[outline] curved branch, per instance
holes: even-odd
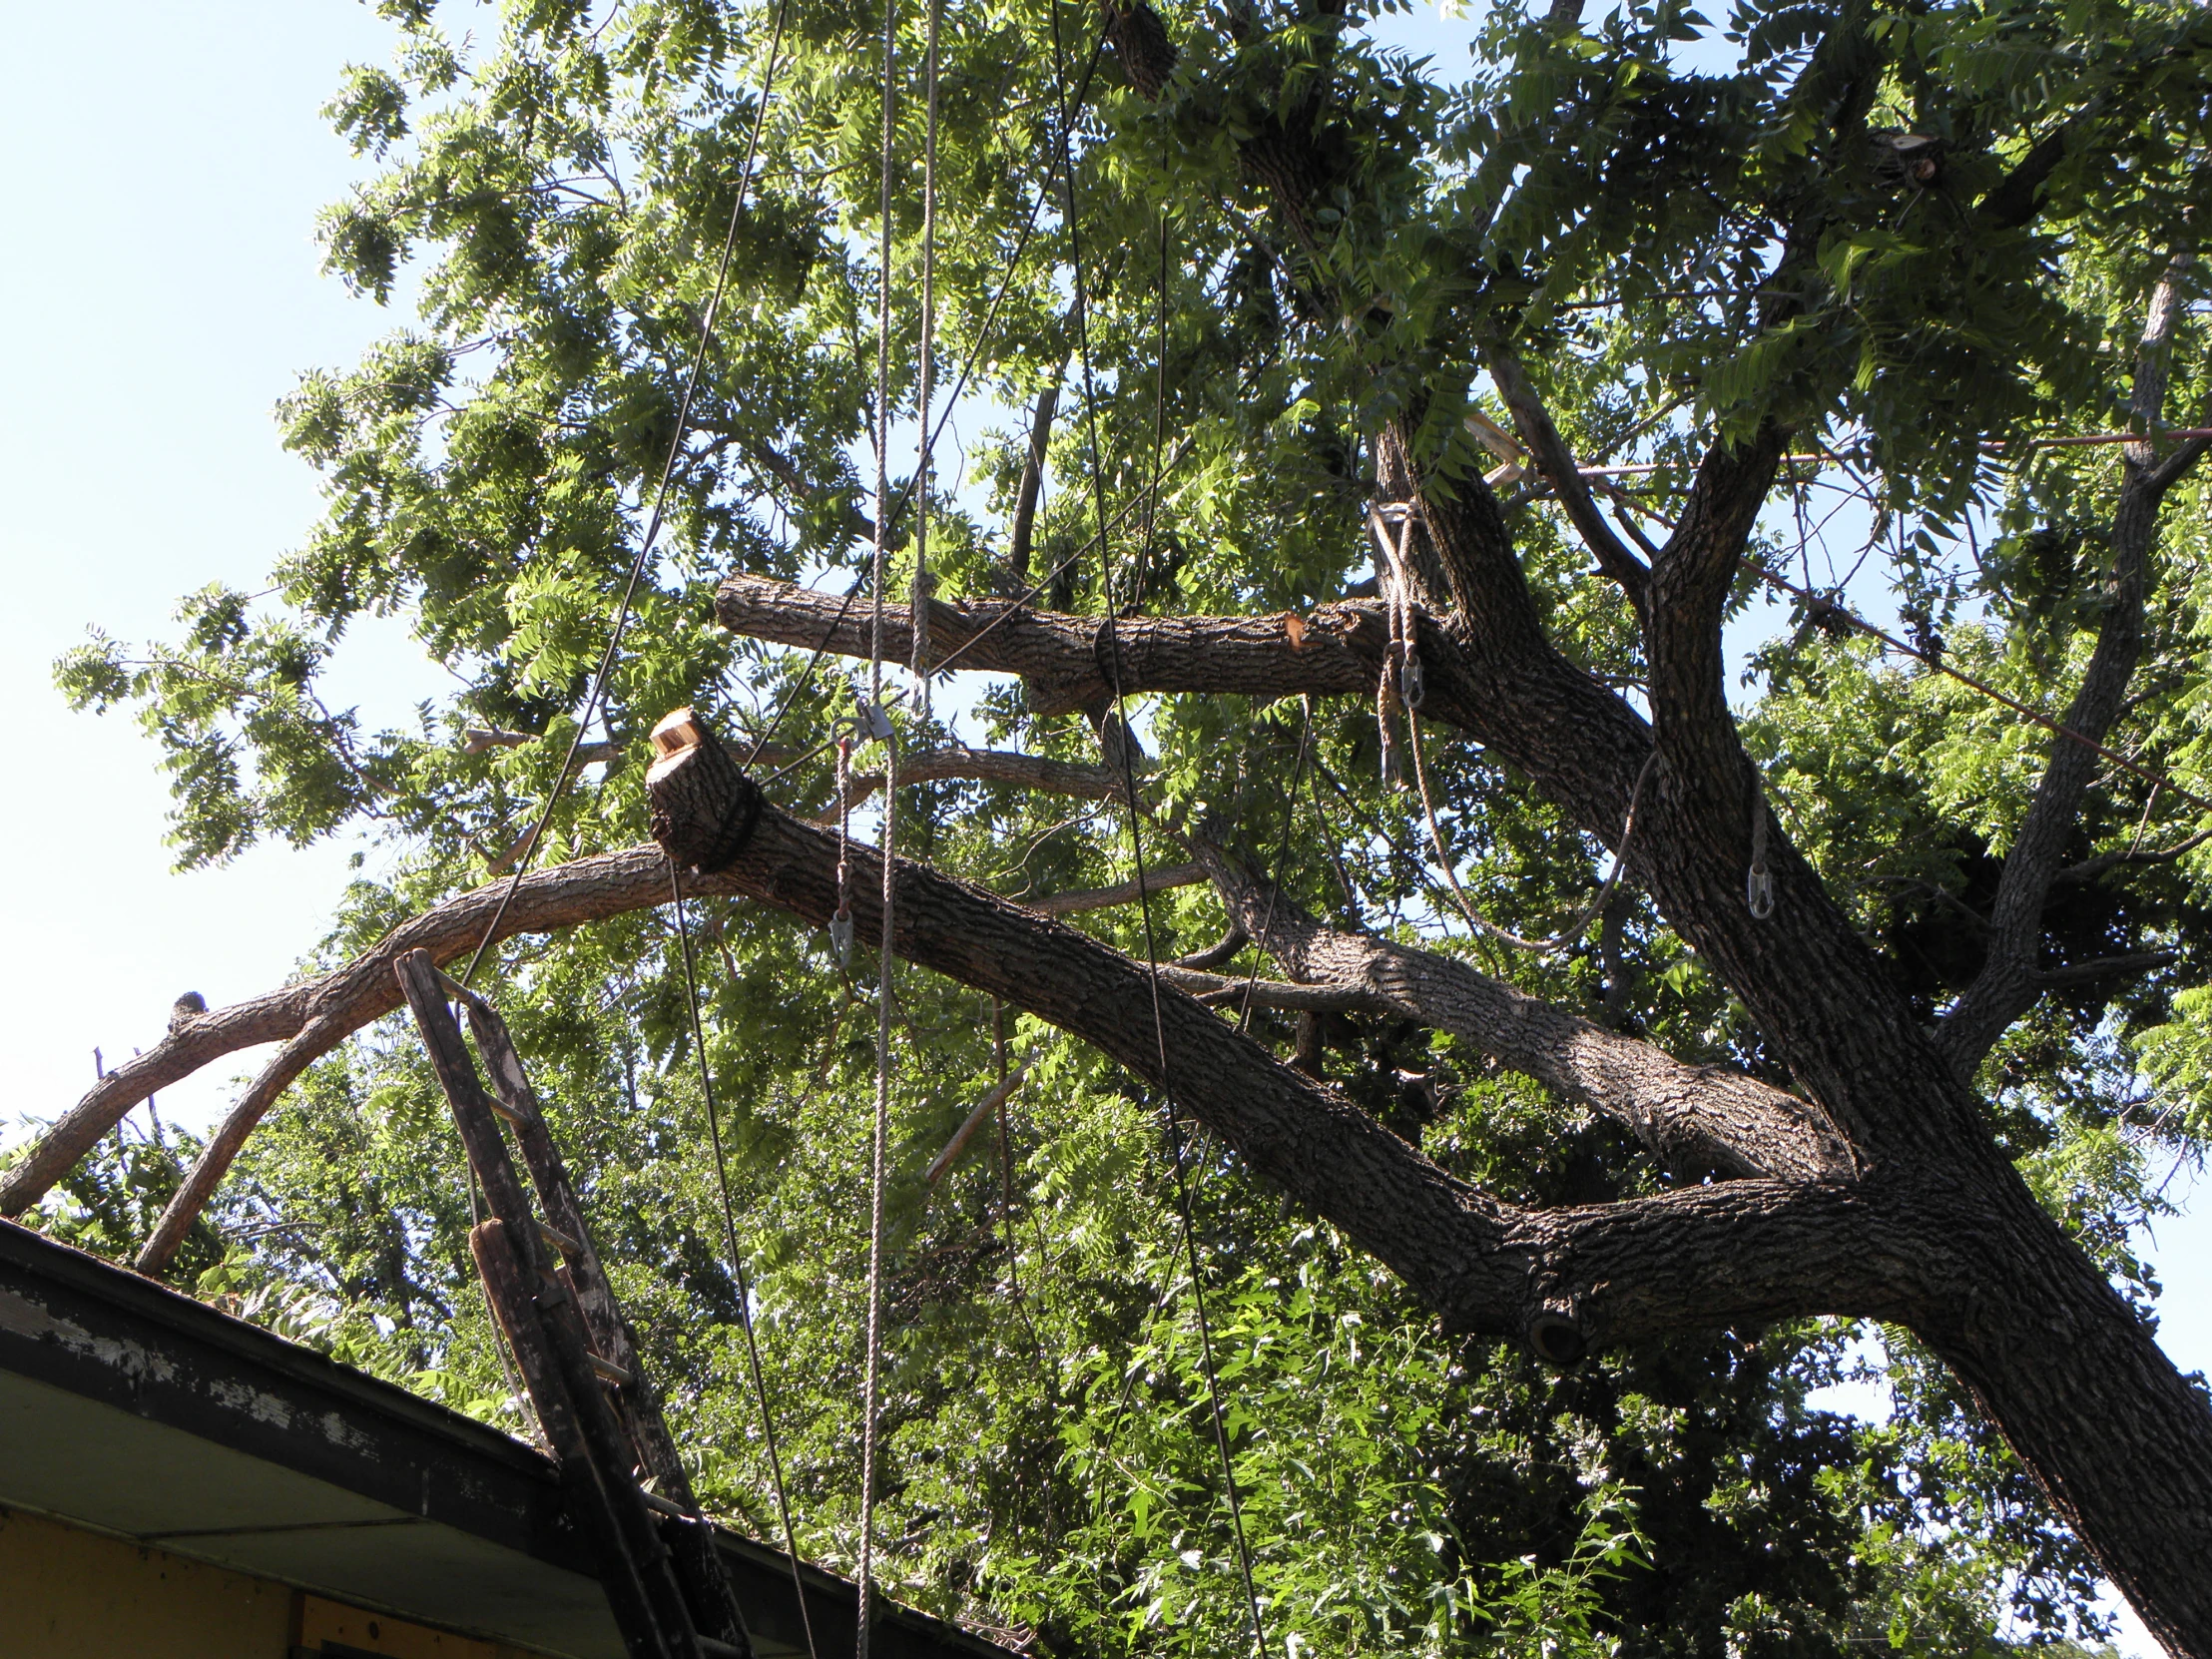
[[[16,1216],[34,1204],[136,1104],[228,1053],[275,1041],[288,1041],[314,1026],[329,1038],[305,1060],[310,1061],[352,1032],[401,1004],[391,965],[406,949],[426,948],[441,965],[474,948],[497,912],[506,882],[495,882],[448,900],[399,926],[345,966],[242,1004],[190,1018],[148,1052],[107,1075],[39,1141],[0,1185],[0,1215]],[[544,931],[650,907],[666,898],[666,867],[656,849],[650,847],[606,854],[530,873],[517,886],[492,942],[522,933]]]
[[[1211,846],[1194,842],[1231,911],[1285,967],[1293,979],[1329,988],[1336,995],[1355,988],[1385,1008],[1456,1036],[1568,1099],[1621,1121],[1669,1167],[1814,1180],[1849,1179],[1859,1171],[1851,1147],[1816,1107],[1726,1068],[1685,1064],[1648,1043],[1610,1030],[1487,977],[1460,960],[1330,927]]]

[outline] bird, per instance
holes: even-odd
[[[178,996],[174,1002],[168,1028],[171,1033],[175,1033],[209,1010],[204,995],[197,991],[188,991]]]

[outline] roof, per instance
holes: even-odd
[[[132,1273],[8,1222],[0,1222],[0,1502],[424,1623],[582,1659],[623,1659],[624,1649],[585,1550],[565,1514],[552,1461],[524,1442]],[[805,1651],[788,1556],[725,1531],[724,1560],[763,1659]],[[879,1659],[1006,1659],[1003,1650],[934,1617],[886,1607],[871,1639]],[[824,1653],[846,1653],[854,1643],[854,1590],[845,1580],[803,1566],[808,1611]]]

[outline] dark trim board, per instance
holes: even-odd
[[[621,1659],[622,1646],[584,1552],[564,1513],[551,1462],[528,1444],[145,1279],[10,1223],[0,1222],[0,1502],[415,1620],[584,1659]],[[804,1633],[785,1555],[725,1532],[721,1546],[763,1659],[804,1650]],[[881,1659],[1005,1659],[1004,1650],[927,1615],[886,1607],[873,1639]],[[851,1651],[855,1629],[852,1586],[830,1574],[803,1567],[808,1607],[824,1659]]]

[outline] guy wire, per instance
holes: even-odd
[[[789,0],[778,0],[761,96],[748,137],[737,194],[723,242],[710,300],[702,316],[697,349],[679,403],[675,428],[655,492],[648,526],[630,568],[607,644],[595,670],[587,701],[537,823],[526,837],[495,911],[459,979],[464,988],[470,983],[540,843],[568,780],[576,770],[576,756],[602,702],[611,671],[631,615],[634,598],[664,521],[666,499],[687,432],[694,399],[706,362],[752,181],[753,168],[772,94]]]
[[[879,281],[875,457],[876,461],[869,723],[878,728],[884,751],[884,783],[880,855],[882,884],[870,1176],[870,1218],[867,1265],[860,1507],[856,1596],[856,1659],[869,1659],[873,1603],[873,1542],[880,1377],[881,1295],[889,1099],[890,998],[894,940],[896,740],[882,707],[883,615],[888,555],[890,397],[889,378],[893,258],[892,169],[895,158],[895,0],[884,0],[882,51],[882,123],[880,163]]]
[[[995,325],[996,318],[1033,234],[1043,205],[1052,193],[1053,169],[1058,165],[1055,152],[1041,184],[953,387],[946,409],[929,433],[925,453],[931,454],[953,413]],[[796,697],[809,683],[868,574],[863,569],[848,587],[841,606],[808,661],[799,681],[779,702],[778,708],[744,766],[749,772],[763,749],[772,741]],[[912,497],[913,487],[910,481],[890,517],[894,528]],[[1103,38],[1094,47],[1081,84],[1087,89],[1103,46]],[[942,674],[946,665],[940,663],[937,673]]]
[[[750,1283],[736,1231],[718,1110],[704,1036],[694,952],[687,924],[679,869],[672,858],[669,862],[672,901],[687,987],[687,1010],[698,1060],[704,1105],[710,1132],[726,1245],[739,1295],[740,1323],[745,1339],[750,1375],[760,1414],[789,1565],[810,1659],[820,1659],[808,1608],[775,1421],[770,1404],[752,1314]]]
[[[1220,1388],[1197,1254],[1189,1183],[1185,1167],[1161,1002],[1157,942],[1147,884],[1134,768],[1134,739],[1128,724],[1115,624],[1116,604],[1107,531],[1108,515],[1089,338],[1072,144],[1072,113],[1065,97],[1065,55],[1057,2],[1050,9],[1059,98],[1061,171],[1066,198],[1073,306],[1084,383],[1094,501],[1099,527],[1101,586],[1105,602],[1104,639],[1119,731],[1117,737],[1126,788],[1133,860],[1146,943],[1148,975],[1163,1094],[1166,1099],[1171,1159],[1175,1172],[1213,1432],[1223,1471],[1249,1613],[1259,1659],[1267,1659],[1268,1652],[1242,1513],[1242,1505],[1220,1401]]]

